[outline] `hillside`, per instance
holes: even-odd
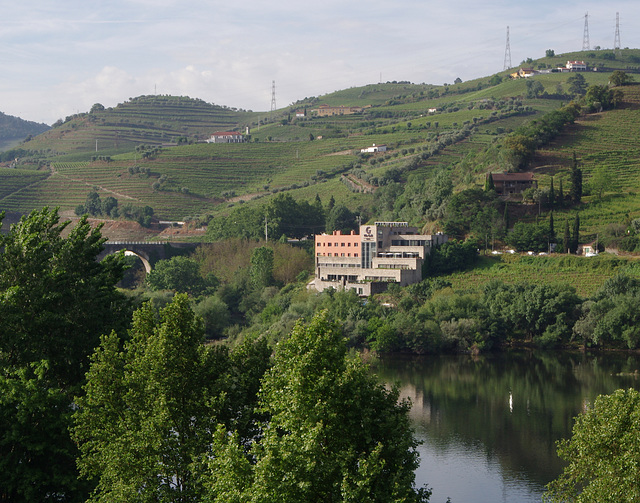
[[[20,147],[30,152],[21,159],[20,171],[0,167],[0,205],[3,209],[23,212],[45,205],[58,205],[67,213],[84,202],[90,190],[97,189],[101,197],[114,196],[121,203],[152,207],[160,219],[183,219],[205,214],[224,215],[240,205],[250,207],[263,204],[272,195],[286,190],[297,199],[312,200],[318,194],[325,203],[332,195],[336,201],[365,213],[380,210],[376,196],[353,190],[361,187],[382,184],[389,175],[404,183],[416,176],[426,180],[445,168],[457,191],[484,184],[485,172],[507,169],[501,160],[488,154],[506,135],[567,103],[570,73],[544,73],[533,78],[543,86],[537,98],[528,96],[527,79],[508,80],[505,76],[515,70],[462,83],[440,86],[404,83],[382,83],[343,90],[320,97],[309,97],[271,114],[229,109],[186,97],[142,96],[107,110],[95,105],[90,112],[71,117]],[[599,198],[586,194],[581,210],[585,235],[597,233],[603,225],[639,217],[638,154],[634,137],[639,121],[638,86],[625,86],[623,103],[618,109],[581,116],[552,143],[537,152],[527,168],[533,171],[541,188],[548,187],[551,174],[568,182],[569,161],[575,150],[583,166],[586,186],[596,167],[603,166],[614,173],[619,185]],[[567,54],[522,63],[542,70],[554,68],[573,58],[607,70],[583,73],[588,85],[606,85],[614,67],[636,73],[640,65],[640,50],[624,50],[613,60],[607,51]],[[215,131],[251,128],[250,144],[197,144]],[[322,117],[312,112],[321,104],[366,107],[358,114]],[[362,155],[359,150],[375,143],[388,145],[386,153]],[[181,146],[151,148],[181,141]],[[295,111],[307,110],[305,117],[296,117]],[[340,175],[349,172],[349,183]]]
[[[6,150],[18,145],[22,142],[40,134],[50,129],[46,124],[38,123],[31,121],[27,121],[20,118],[8,115],[0,112],[0,151]]]

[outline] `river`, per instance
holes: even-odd
[[[619,388],[640,388],[640,375],[633,375],[636,370],[640,371],[640,357],[623,354],[591,355],[579,353],[523,351],[484,356],[448,356],[424,357],[384,356],[374,366],[374,370],[384,382],[399,384],[402,396],[412,400],[411,418],[420,446],[421,463],[416,473],[416,481],[419,486],[426,484],[433,489],[431,503],[444,503],[450,496],[452,503],[521,503],[540,502],[546,484],[560,474],[563,464],[556,454],[556,440],[570,437],[574,417],[600,394],[610,393]]]

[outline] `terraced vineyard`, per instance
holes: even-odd
[[[612,183],[612,187],[600,201],[596,195],[585,197],[581,210],[581,226],[585,233],[594,235],[607,224],[616,223],[623,223],[640,216],[640,148],[637,133],[640,122],[640,85],[624,86],[625,108],[587,116],[578,120],[547,149],[539,153],[535,163],[545,167],[538,172],[549,174],[567,172],[575,152],[583,172],[584,186],[588,187],[590,179],[597,169],[604,169]]]
[[[452,284],[453,290],[468,292],[479,292],[488,283],[495,280],[510,284],[522,283],[559,285],[568,284],[574,286],[578,294],[584,298],[592,296],[605,281],[616,274],[623,274],[640,275],[640,263],[637,259],[629,258],[620,258],[604,255],[587,259],[581,257],[557,255],[545,256],[536,256],[502,255],[502,256],[482,258],[480,266],[470,271],[456,273],[443,277]]]

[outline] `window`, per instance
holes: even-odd
[[[327,243],[327,246],[331,247],[333,245],[330,243],[331,242]]]
[[[345,244],[343,241],[341,244],[341,247],[344,247],[345,245]]]
[[[350,241],[348,244],[347,242],[347,246],[350,247],[351,245]]]
[[[358,253],[354,253],[354,257],[358,257]]]

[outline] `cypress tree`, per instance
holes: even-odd
[[[579,228],[580,224],[579,219],[579,215],[577,212],[576,214],[573,227],[573,232],[571,242],[571,252],[575,254],[576,253],[577,253],[579,242]]]
[[[509,227],[509,219],[508,204],[506,201],[504,205],[504,210],[503,217],[505,233],[508,231]]]
[[[563,252],[565,253],[569,253],[569,245],[571,240],[569,228],[568,219],[565,219],[565,226],[563,240]]]
[[[550,213],[549,222],[549,241],[555,241],[555,234],[554,223],[553,212]]]
[[[550,190],[549,188],[548,203],[550,209],[554,208],[555,202],[554,180],[554,179],[555,178],[551,177]]]
[[[492,173],[488,173],[486,177],[485,184],[485,191],[488,191],[495,190],[495,187],[492,175]]]
[[[557,204],[559,208],[562,208],[564,205],[563,183],[562,178],[561,177],[559,181],[559,186],[557,200]]]
[[[571,193],[571,200],[573,204],[579,204],[581,200],[582,194],[582,170],[578,168],[578,164],[575,152],[573,154],[573,163],[571,171],[571,179],[572,185],[570,195]]]

